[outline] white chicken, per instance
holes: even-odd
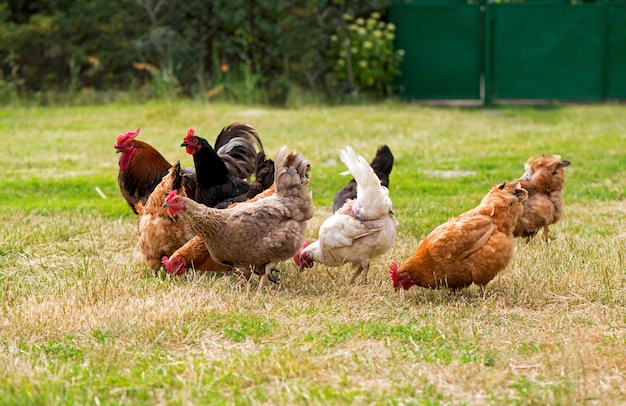
[[[294,261],[301,269],[313,267],[315,262],[331,267],[337,267],[350,262],[356,270],[351,279],[352,284],[362,272],[364,281],[366,281],[370,263],[374,258],[383,254],[390,249],[396,237],[396,228],[397,222],[392,211],[392,202],[389,196],[388,189],[382,185],[380,180],[366,160],[361,156],[356,154],[352,147],[348,146],[340,152],[340,159],[345,164],[357,183],[357,195],[356,199],[346,201],[342,207],[324,221],[319,230],[319,239],[311,244],[305,241],[299,251],[294,257]]]

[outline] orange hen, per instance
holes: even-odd
[[[505,182],[497,186],[494,186],[477,207],[449,220],[436,228],[423,240],[414,254],[399,266],[395,263],[391,264],[390,274],[395,289],[408,289],[414,285],[429,288],[446,287],[456,291],[475,283],[483,289],[499,272],[506,268],[514,256],[515,244],[513,233],[517,219],[523,210],[522,203],[529,194],[517,183]]]
[[[552,156],[544,156],[536,159],[530,158],[525,165],[526,171],[519,181],[522,187],[528,191],[529,197],[523,204],[524,210],[518,219],[514,233],[515,237],[526,237],[528,242],[543,227],[543,238],[547,243],[549,239],[548,226],[557,222],[561,219],[563,211],[562,191],[565,179],[565,167],[570,165],[570,161],[561,159],[557,154]]]
[[[183,275],[187,270],[192,268],[198,271],[209,272],[225,272],[230,270],[230,267],[218,263],[214,261],[204,243],[200,237],[195,236],[174,252],[170,257],[164,256],[161,261],[170,275]]]
[[[137,201],[136,208],[138,215],[137,220],[138,242],[138,248],[149,267],[156,273],[161,265],[161,258],[165,255],[170,255],[194,236],[189,226],[182,221],[169,214],[167,210],[162,207],[167,195],[173,190],[177,190],[181,195],[185,195],[184,180],[179,161],[169,169],[167,174],[150,195],[145,204]]]

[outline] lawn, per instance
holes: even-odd
[[[363,106],[311,107],[289,110],[235,105],[182,102],[177,104],[118,105],[63,108],[3,108],[0,112],[0,210],[0,404],[24,405],[41,404],[464,404],[473,405],[586,404],[611,405],[626,402],[626,105],[471,108],[445,108],[393,103]],[[120,132],[141,127],[140,138],[158,148],[170,161],[192,166],[192,160],[179,145],[190,127],[213,142],[221,128],[233,121],[246,121],[256,128],[270,157],[283,145],[302,151],[312,164],[310,188],[317,211],[306,233],[314,240],[322,220],[330,214],[333,194],[347,182],[337,151],[349,143],[369,161],[380,144],[388,143],[396,158],[389,188],[400,232],[392,250],[372,263],[367,283],[350,284],[351,269],[317,266],[301,273],[292,261],[280,264],[282,283],[257,291],[258,278],[242,284],[229,275],[190,274],[174,278],[155,278],[138,255],[135,217],[121,197],[117,183],[117,158],[113,145]],[[566,168],[563,221],[551,227],[552,242],[518,240],[514,261],[489,284],[483,296],[475,285],[456,293],[418,288],[395,294],[388,274],[389,262],[406,260],[432,228],[475,206],[494,184],[521,176],[526,159],[544,154],[559,154],[573,164]]]

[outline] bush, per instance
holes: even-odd
[[[398,67],[404,52],[403,50],[395,50],[393,44],[395,37],[395,27],[392,23],[388,24],[381,20],[381,14],[373,11],[367,19],[359,17],[355,19],[351,14],[344,14],[343,18],[344,22],[336,33],[331,36],[331,46],[330,59],[334,61],[331,83],[338,85],[345,83],[348,88],[356,92],[362,90],[377,96],[387,96],[392,94],[392,84],[394,77],[400,73]]]
[[[203,99],[228,98],[241,102],[266,103],[284,105],[304,91],[328,95],[341,94],[344,89],[361,91],[380,96],[391,94],[391,80],[397,73],[398,52],[393,50],[393,26],[384,23],[382,16],[392,0],[305,0],[293,2],[271,0],[153,1],[146,0],[94,2],[90,0],[33,0],[28,2],[7,2],[0,4],[0,78],[10,78],[14,88],[8,91],[24,95],[44,94],[39,100],[92,100],[84,92],[111,92],[150,88],[154,98],[194,97]],[[338,45],[347,43],[356,53],[343,71],[338,64],[349,60]]]

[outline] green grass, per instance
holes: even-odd
[[[11,108],[0,111],[0,160],[3,170],[0,184],[0,404],[389,404],[495,404],[621,404],[626,402],[626,180],[626,107],[617,105],[473,108],[444,108],[391,103],[367,106],[311,107],[292,110],[218,104],[181,103],[167,106],[156,104],[61,108]],[[256,127],[270,156],[283,144],[303,152],[312,163],[310,185],[317,211],[307,234],[314,239],[321,223],[329,213],[334,193],[347,182],[337,152],[348,143],[369,160],[381,143],[389,144],[396,158],[390,188],[400,232],[392,251],[373,262],[367,283],[348,284],[352,270],[317,267],[300,273],[290,261],[280,265],[283,283],[257,293],[256,279],[245,285],[228,276],[190,274],[180,278],[155,278],[137,254],[135,219],[118,192],[117,157],[112,145],[120,131],[141,127],[140,138],[156,146],[171,162],[193,165],[180,143],[190,126],[212,141],[222,127],[237,119]],[[425,235],[448,218],[474,207],[493,184],[519,177],[527,157],[556,153],[573,163],[567,170],[564,219],[550,230],[555,239],[548,246],[538,238],[527,244],[520,240],[514,262],[490,283],[484,298],[474,286],[457,293],[416,288],[396,294],[387,275],[388,262],[405,260]]]

